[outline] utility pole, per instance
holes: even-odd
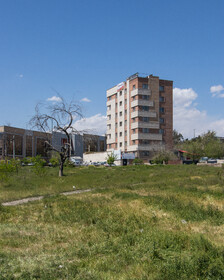
[[[194,131],[194,139],[195,137],[195,133],[196,129],[192,130]]]
[[[13,147],[13,159],[15,159],[15,136],[14,134],[12,139]]]

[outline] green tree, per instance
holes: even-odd
[[[107,159],[107,163],[111,166],[113,163],[114,165],[114,162],[117,158],[115,154],[113,152],[110,154],[108,154]]]

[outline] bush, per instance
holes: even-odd
[[[10,160],[3,160],[1,161],[0,162],[0,180],[3,181],[7,181],[11,173],[15,172],[16,170],[17,172],[16,166],[14,160],[8,161]]]
[[[42,175],[47,171],[44,168],[44,167],[46,163],[47,162],[43,159],[42,159],[40,155],[35,156],[37,157],[32,157],[31,163],[32,161],[33,165],[33,169],[34,173],[36,173],[38,175]]]
[[[49,161],[52,166],[55,167],[59,165],[59,159],[56,157],[52,157]]]
[[[162,151],[158,152],[154,157],[153,156],[152,163],[159,164],[163,164],[165,162],[167,164],[169,160],[175,160],[178,158],[170,151]]]
[[[133,164],[135,165],[139,165],[144,163],[142,159],[136,158],[133,160]]]
[[[116,159],[116,154],[115,156],[113,152],[110,154],[108,154],[107,159],[107,163],[110,165],[114,164],[114,162]]]

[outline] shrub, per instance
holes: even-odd
[[[3,160],[1,161],[0,162],[0,180],[3,181],[7,181],[11,173],[15,172],[16,170],[16,165],[14,163],[15,159],[14,161],[10,160],[12,161],[7,160]]]
[[[56,157],[52,157],[49,161],[53,167],[55,167],[59,165],[59,159]]]
[[[116,154],[115,156],[113,152],[110,154],[108,154],[107,159],[107,163],[110,165],[114,164],[114,162],[116,159]]]
[[[144,163],[142,159],[136,158],[133,160],[133,164],[136,165],[143,164]]]
[[[38,175],[44,174],[46,170],[45,171],[44,167],[46,163],[47,162],[43,159],[42,159],[40,155],[35,156],[37,157],[32,157],[32,161],[31,161],[33,164],[33,169],[34,173],[36,173]]]
[[[162,151],[158,152],[154,157],[153,156],[152,163],[160,164],[163,164],[165,162],[167,164],[169,160],[174,160],[178,158],[172,153],[174,152],[168,151]]]

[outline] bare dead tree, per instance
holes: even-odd
[[[42,103],[37,104],[35,110],[35,115],[31,118],[30,123],[31,127],[35,127],[39,130],[47,133],[51,132],[60,132],[66,135],[67,142],[62,144],[60,148],[53,144],[51,140],[47,139],[45,142],[46,149],[49,151],[54,151],[58,153],[60,157],[59,164],[59,177],[63,176],[63,170],[65,161],[70,157],[71,145],[70,136],[72,132],[79,133],[73,126],[73,121],[82,118],[82,112],[81,108],[78,104],[74,102],[66,103],[64,99],[60,95],[60,101],[56,102],[51,105],[46,106],[46,104]]]

